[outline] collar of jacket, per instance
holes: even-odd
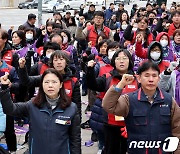
[[[159,88],[157,88],[154,96],[154,102],[162,102],[164,100],[164,96],[162,92]],[[148,101],[148,99],[144,92],[143,92],[142,88],[139,88],[138,91],[138,99],[137,97],[138,101]]]
[[[27,20],[27,24],[31,27],[34,28],[36,26],[31,24],[30,24]]]
[[[56,106],[53,111],[49,103],[47,102],[45,103],[40,107],[40,111],[43,112],[45,112],[49,114],[50,115],[52,115],[58,112],[62,113],[63,112],[65,111],[60,108],[61,107]]]

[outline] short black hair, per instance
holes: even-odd
[[[100,16],[104,18],[104,12],[100,11],[96,11],[95,10],[94,15],[93,17],[98,16]]]
[[[46,42],[44,45],[43,52],[43,56],[46,56],[46,52],[48,49],[57,50],[61,50],[60,45],[55,42]]]
[[[120,2],[118,6],[123,6],[124,8],[124,3],[122,2]],[[137,5],[137,4],[136,3],[136,5]]]
[[[116,51],[113,56],[111,60],[111,65],[115,68],[116,68],[115,64],[115,60],[117,56],[118,58],[119,53],[122,52],[129,58],[129,65],[128,70],[129,70],[133,71],[134,63],[132,59],[132,57],[130,53],[127,49],[120,49]]]
[[[171,13],[171,18],[173,18],[176,14],[180,15],[180,11],[175,11]]]
[[[114,48],[119,47],[120,49],[120,44],[118,42],[114,41],[113,41],[109,43],[107,49],[107,51],[112,48]]]
[[[112,5],[114,5],[114,3],[110,3],[110,7]]]
[[[140,75],[144,72],[151,68],[152,69],[158,72],[158,74],[160,74],[160,70],[158,66],[159,65],[154,62],[149,60],[148,60],[144,62],[143,61],[142,65],[139,66],[137,72],[138,75]]]
[[[152,7],[151,3],[147,3],[146,6],[147,7],[149,5]]]
[[[31,13],[28,15],[28,20],[35,19],[36,19],[36,15]]]

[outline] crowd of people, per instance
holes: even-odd
[[[123,2],[119,4],[118,10],[115,10],[115,6],[112,2],[107,9],[103,6],[102,10],[96,11],[95,5],[90,4],[88,12],[84,12],[85,5],[80,6],[80,11],[74,11],[73,15],[68,11],[63,17],[60,12],[54,12],[52,18],[46,19],[46,24],[39,27],[35,26],[36,18],[36,14],[29,14],[26,22],[19,26],[16,31],[12,25],[7,31],[1,27],[0,33],[0,137],[4,135],[7,145],[7,152],[12,153],[16,153],[17,147],[17,141],[14,126],[15,121],[18,125],[29,124],[29,130],[26,136],[26,141],[29,145],[28,152],[31,154],[81,154],[81,129],[91,128],[92,132],[90,139],[86,144],[90,149],[93,142],[98,142],[98,149],[97,154],[135,154],[164,154],[167,152],[163,145],[164,140],[168,137],[176,137],[180,139],[180,4],[173,2],[170,8],[166,8],[166,3],[162,1],[161,5],[147,2],[146,7],[141,7],[134,3],[130,13],[124,8]],[[82,104],[81,97],[88,95],[88,103],[85,113],[90,112],[90,118],[86,122],[82,123],[82,115],[84,112],[81,108]],[[161,142],[160,146],[142,146],[146,142],[152,142],[154,141]],[[133,141],[142,143],[140,148],[130,146]],[[177,145],[174,154],[180,154],[180,145]]]

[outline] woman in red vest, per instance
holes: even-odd
[[[87,80],[87,84],[89,88],[96,91],[103,92],[105,93],[111,85],[115,85],[116,84],[122,79],[122,75],[125,74],[130,74],[134,75],[133,68],[133,62],[130,53],[126,50],[119,49],[113,56],[111,61],[111,65],[112,65],[114,69],[108,73],[96,78],[94,71],[94,67],[96,63],[96,62],[92,60],[88,62]],[[105,146],[104,150],[106,154],[115,154],[119,153],[124,154],[127,152],[127,143],[125,138],[121,136],[121,130],[119,130],[125,126],[125,125],[123,117],[117,117],[114,115],[105,113],[104,120],[104,126],[105,142]],[[123,89],[123,93],[128,93],[134,91],[139,88],[136,79],[132,84],[127,86]]]

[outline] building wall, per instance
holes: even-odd
[[[20,2],[24,2],[26,0],[0,0],[0,7],[17,7]]]

